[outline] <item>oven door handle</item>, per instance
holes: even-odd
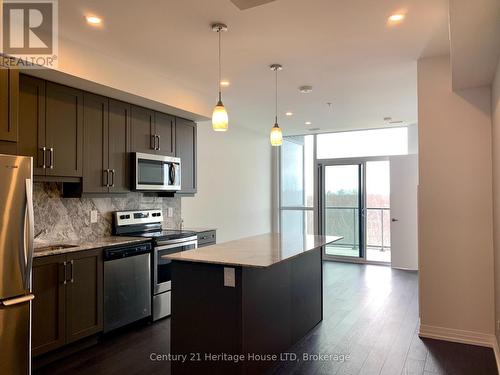
[[[197,248],[198,242],[197,240],[193,240],[191,241],[177,242],[177,243],[166,245],[153,247],[155,251],[160,251],[178,247],[190,246],[193,245]]]

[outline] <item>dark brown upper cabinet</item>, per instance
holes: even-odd
[[[131,151],[136,152],[172,156],[175,154],[175,119],[173,116],[136,106],[132,106],[131,133]]]
[[[130,132],[131,136],[131,152],[150,153],[155,153],[156,145],[156,140],[154,137],[154,111],[133,105],[131,107],[131,128]]]
[[[170,115],[158,112],[155,112],[155,130],[154,134],[157,140],[156,154],[168,156],[175,156],[175,118]]]
[[[129,155],[130,105],[114,100],[88,93],[84,93],[84,160],[83,183],[83,193],[90,193],[125,192],[129,191]]]
[[[110,170],[108,167],[108,134],[109,130],[108,115],[108,98],[88,93],[84,93],[84,150],[83,154],[84,158],[83,175],[83,192],[90,193],[99,193],[108,192],[111,181]]]
[[[76,89],[50,82],[46,82],[46,147],[48,150],[48,167],[45,172],[49,176],[82,177],[83,165],[83,94],[81,90]]]
[[[103,313],[103,268],[102,249],[35,258],[33,264],[33,292],[36,296],[32,306],[32,351],[34,356],[46,353],[82,338],[87,337],[102,331]]]
[[[44,176],[46,167],[48,166],[48,153],[45,148],[45,95],[46,81],[25,75],[20,75],[19,109],[19,121],[21,125],[19,129],[18,154],[20,155],[33,157],[33,174],[36,176]]]
[[[130,189],[130,159],[129,155],[130,145],[130,130],[131,108],[130,104],[110,99],[109,102],[109,120],[108,143],[108,152],[109,168],[112,172],[112,185],[109,190],[111,192],[128,192]]]
[[[19,90],[19,70],[14,68],[8,68],[0,65],[0,141],[14,142],[18,142],[18,112]]]
[[[18,154],[33,157],[34,171],[34,176],[82,177],[83,163],[83,93],[79,90],[24,75],[20,75],[19,116],[20,122],[19,131]]]
[[[181,194],[185,194],[189,195],[197,193],[197,150],[197,125],[192,121],[180,118],[176,118],[175,127],[175,155],[181,158],[181,190],[176,193]]]

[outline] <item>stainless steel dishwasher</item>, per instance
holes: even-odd
[[[116,247],[104,250],[104,332],[108,332],[112,330],[141,319],[151,316],[151,243],[141,243],[139,244]]]

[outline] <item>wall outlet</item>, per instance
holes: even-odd
[[[168,207],[167,210],[167,217],[172,218],[173,216],[173,209],[172,207]]]
[[[229,287],[235,287],[235,268],[228,267],[224,267],[224,286]]]
[[[93,223],[97,223],[98,219],[98,211],[96,210],[91,210],[90,215],[90,222]]]

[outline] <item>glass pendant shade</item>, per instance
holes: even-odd
[[[221,93],[221,32],[227,31],[227,26],[224,24],[216,23],[212,25],[212,31],[218,32],[218,101],[213,111],[212,118],[212,127],[214,131],[222,132],[227,131],[228,127],[228,114],[222,102]]]
[[[213,130],[216,131],[226,131],[228,128],[228,115],[226,110],[222,102],[223,101],[219,101],[213,111],[212,118],[212,122]]]
[[[270,135],[270,141],[272,146],[281,146],[282,144],[283,138],[281,129],[277,123],[276,122],[272,129]]]
[[[275,123],[271,130],[270,135],[270,142],[272,146],[281,146],[283,142],[283,138],[282,131],[278,124],[278,71],[282,70],[282,66],[279,64],[272,64],[270,67],[271,70],[275,72]]]

